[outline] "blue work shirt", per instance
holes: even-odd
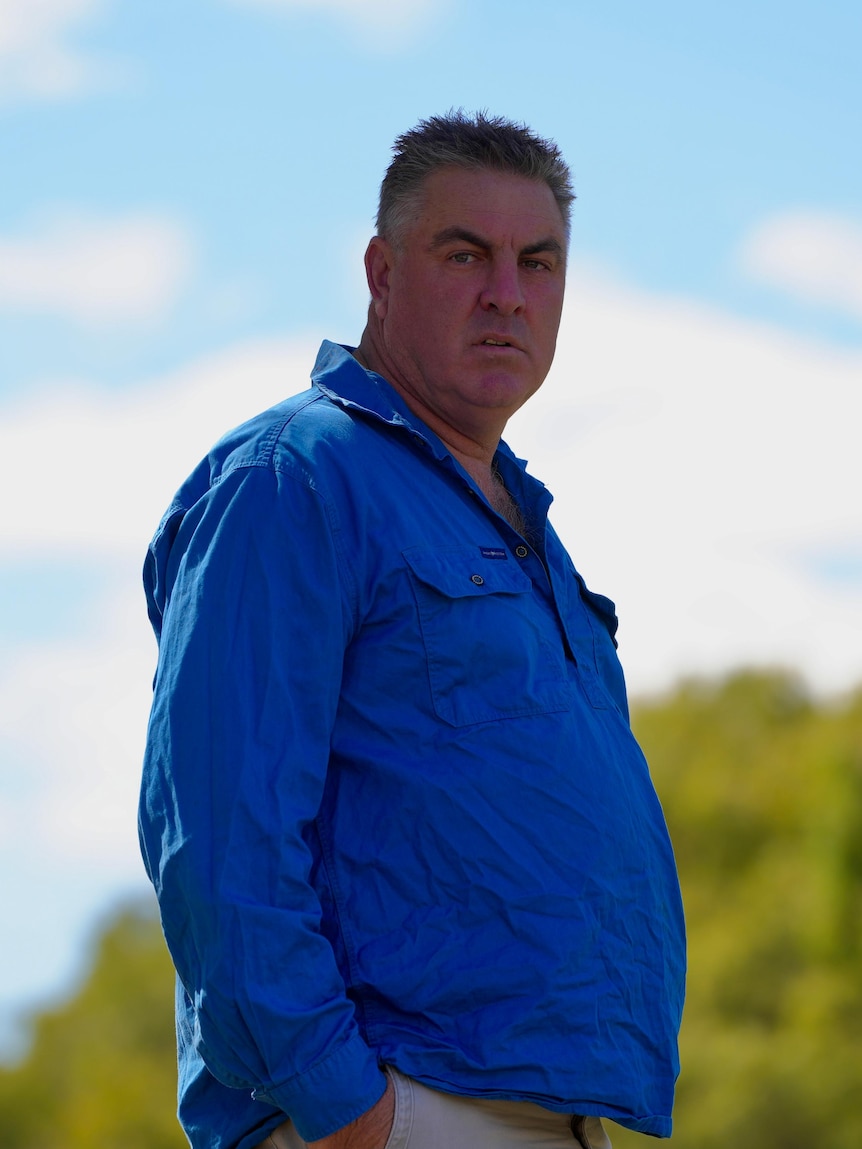
[[[479,1097],[529,1100],[556,1111],[603,1115],[640,1131],[669,1136],[684,978],[684,930],[676,870],[662,811],[628,722],[624,682],[615,650],[613,604],[588,591],[546,518],[551,495],[502,444],[495,464],[528,524],[524,538],[493,509],[464,470],[384,379],[362,368],[346,349],[324,342],[308,389],[227,434],[181,488],[158,529],[144,568],[148,606],[160,646],[140,808],[142,851],[160,902],[164,930],[177,971],[181,1119],[195,1149],[248,1149],[288,1115],[306,1141],[325,1136],[367,1110],[383,1093],[387,1062],[434,1089]]]

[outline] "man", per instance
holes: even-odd
[[[180,1117],[194,1148],[447,1149],[522,1146],[607,1146],[601,1116],[658,1136],[669,1136],[683,980],[683,926],[673,856],[645,762],[630,733],[611,602],[588,591],[546,519],[550,496],[499,439],[508,419],[540,386],[552,362],[563,300],[571,193],[569,173],[554,145],[507,121],[457,113],[425,121],[397,140],[366,262],[372,304],[358,349],[323,344],[310,388],[227,435],[181,489],[155,536],[145,570],[150,616],[161,644],[141,803],[142,844],[178,976]]]

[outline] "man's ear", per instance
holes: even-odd
[[[390,276],[393,263],[394,252],[390,244],[380,236],[375,236],[370,240],[365,255],[365,264],[368,287],[371,295],[371,305],[378,320],[383,320],[387,314],[390,285]]]

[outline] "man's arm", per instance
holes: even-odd
[[[344,650],[353,626],[350,578],[324,501],[302,481],[265,467],[248,467],[226,475],[168,527],[176,537],[157,545],[149,570],[152,615],[161,617],[160,658],[148,739],[140,819],[144,856],[159,898],[166,937],[181,980],[195,1008],[195,1046],[213,1075],[228,1086],[246,1089],[288,1114],[305,1140],[327,1136],[377,1105],[386,1083],[360,1033],[331,946],[320,930],[321,908],[311,883],[313,827],[326,780],[330,740],[339,697]]]

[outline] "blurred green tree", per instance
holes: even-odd
[[[724,680],[683,682],[670,697],[636,705],[632,722],[649,760],[677,853],[689,933],[689,988],[681,1041],[682,1066],[672,1143],[690,1149],[850,1149],[862,1145],[862,861],[862,691],[832,703],[815,703],[795,674],[762,672],[739,672]],[[615,1149],[633,1149],[643,1138],[614,1128]]]
[[[41,1149],[49,1145],[64,1149],[181,1149],[188,1145],[175,1118],[176,1068],[173,1014],[173,972],[152,904],[124,906],[110,919],[97,941],[89,975],[77,994],[65,1003],[33,1018],[28,1055],[20,1064],[0,1070],[0,1148],[5,1149]]]

